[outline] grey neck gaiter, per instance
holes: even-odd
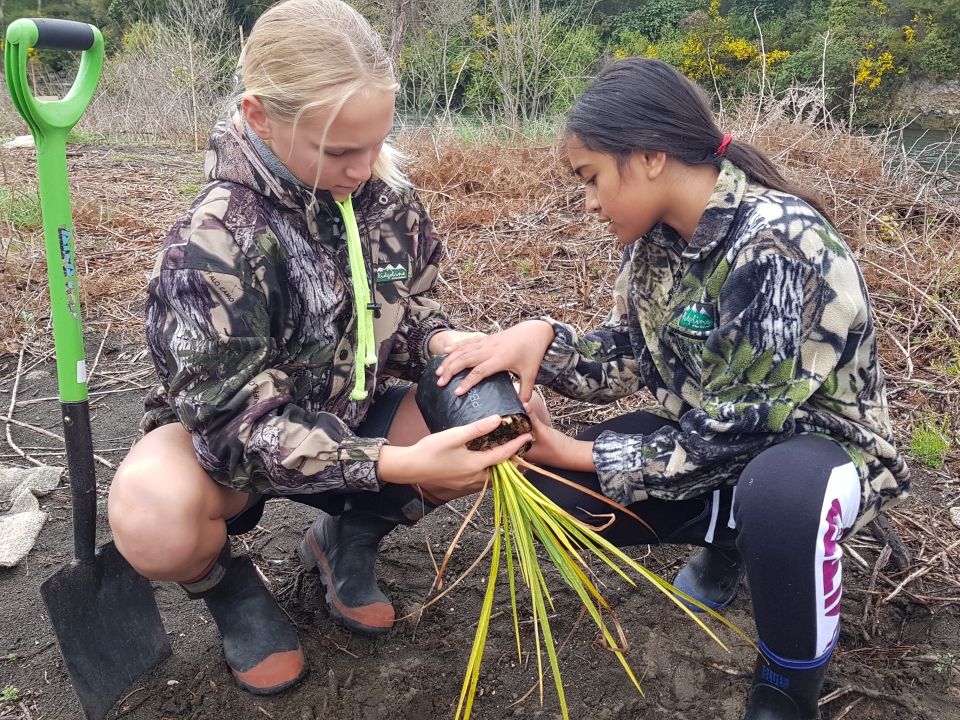
[[[245,123],[244,126],[244,134],[260,156],[267,168],[278,177],[289,182],[301,187],[307,188],[300,180],[295,177],[273,152],[266,142],[262,139]]]

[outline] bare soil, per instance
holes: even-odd
[[[320,582],[300,570],[294,550],[316,511],[287,501],[271,500],[260,527],[235,539],[236,550],[250,555],[297,626],[311,671],[301,686],[274,698],[258,698],[238,690],[225,666],[215,625],[201,603],[191,602],[175,584],[155,583],[155,592],[174,655],[134,685],[109,716],[145,720],[235,718],[239,720],[452,719],[485,585],[484,563],[438,604],[418,614],[434,578],[434,558],[439,561],[471,502],[464,499],[436,511],[414,527],[397,529],[384,541],[379,570],[382,583],[405,619],[389,635],[373,640],[336,627],[325,610]],[[960,504],[955,454],[938,470],[913,462],[916,494],[890,517],[914,558],[909,568],[895,569],[881,543],[865,532],[846,544],[842,637],[828,679],[824,718],[950,720],[960,717],[960,552],[944,552],[960,535],[949,520],[948,508]],[[90,385],[95,449],[114,467],[137,436],[143,394],[154,378],[138,327],[144,275],[162,231],[186,204],[200,179],[201,156],[169,149],[80,147],[70,159],[82,263],[85,257],[88,363],[96,365]],[[531,206],[533,193],[514,206],[518,193],[481,187],[459,204],[435,196],[437,225],[451,233],[451,255],[441,294],[448,308],[464,325],[485,329],[549,309],[585,327],[602,317],[617,253],[581,222],[576,195],[552,169],[548,184],[558,194]],[[551,622],[562,644],[561,663],[571,717],[604,720],[643,718],[741,719],[753,664],[750,646],[726,633],[729,654],[716,646],[652,587],[609,579],[606,591],[631,642],[627,656],[646,693],[640,697],[552,572],[556,613]],[[49,518],[34,549],[19,567],[0,571],[0,691],[0,719],[71,720],[82,718],[37,588],[73,555],[68,485],[41,500]],[[0,354],[0,410],[10,435],[0,439],[0,464],[63,463],[62,444],[38,431],[60,432],[55,373],[43,304],[42,267],[34,229],[7,244],[0,290],[6,313],[6,355]],[[517,658],[506,604],[494,616],[473,717],[482,720],[511,717],[558,718],[560,714],[548,675],[540,705],[529,622],[523,656]],[[486,504],[462,539],[447,576],[455,578],[482,552],[492,529]],[[624,405],[601,410],[548,397],[554,416],[570,430],[628,408]],[[691,549],[642,546],[629,551],[663,577],[672,578]],[[30,186],[31,153],[6,153],[7,182]],[[752,634],[749,591],[745,587],[726,615]],[[107,542],[105,500],[113,469],[99,465],[100,541]],[[498,277],[499,301],[474,293],[482,278]],[[453,198],[468,180],[421,184]],[[536,163],[548,163],[552,151],[542,151]],[[520,169],[533,161],[510,156]],[[488,192],[487,205],[469,205]]]

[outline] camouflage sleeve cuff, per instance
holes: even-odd
[[[425,368],[430,357],[429,348],[429,342],[433,335],[442,330],[454,329],[449,320],[440,314],[427,319],[413,327],[408,334],[408,342],[411,366],[421,369]]]
[[[383,483],[379,479],[377,469],[381,447],[388,442],[385,438],[369,438],[356,436],[344,437],[339,446],[338,458],[341,471],[343,476],[344,488],[348,491],[367,491],[378,492]]]
[[[640,467],[625,467],[625,459],[641,457],[644,440],[642,435],[621,434],[611,431],[605,431],[598,436],[593,445],[593,457],[602,493],[611,499],[626,505],[647,499],[648,493],[643,482],[643,475]]]
[[[534,319],[541,320],[550,324],[554,331],[554,337],[545,354],[535,381],[538,384],[549,385],[560,374],[574,367],[577,361],[576,340],[576,334],[572,327],[547,316],[541,316]]]

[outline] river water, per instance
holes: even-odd
[[[940,174],[946,186],[952,184],[956,187],[955,192],[960,191],[960,128],[955,132],[944,130],[924,130],[920,128],[909,127],[895,133],[887,133],[888,139],[895,153],[906,153],[909,157],[918,162],[924,169]],[[882,135],[886,132],[884,128],[868,127],[863,131],[869,135]]]
[[[908,128],[903,131],[902,143],[908,153],[923,166],[928,169],[946,173],[960,174],[960,133],[953,133],[942,130],[924,130]]]
[[[949,196],[960,196],[960,130],[953,132],[942,130],[926,130],[909,127],[895,134],[889,134],[889,140],[895,152],[900,153],[904,152],[924,168],[938,175],[937,185],[942,193]],[[880,134],[885,131],[881,128],[866,128],[866,134]]]

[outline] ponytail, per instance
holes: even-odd
[[[803,191],[798,186],[784,178],[780,172],[767,155],[749,143],[734,139],[729,144],[724,156],[744,172],[751,181],[773,190],[796,196],[817,210],[828,222],[832,222],[822,203],[820,196],[816,193]]]

